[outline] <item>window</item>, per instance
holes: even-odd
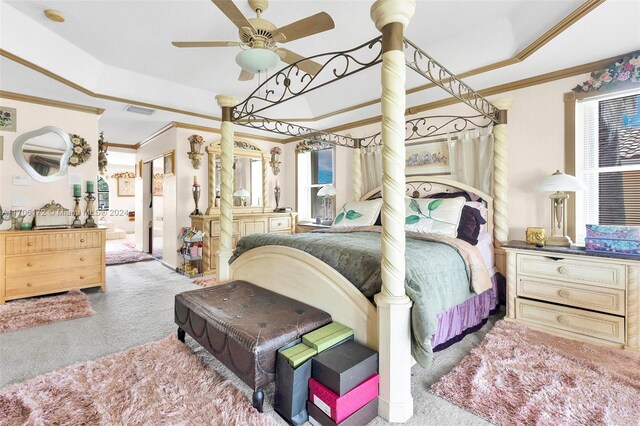
[[[97,185],[98,191],[97,193],[98,197],[97,202],[98,200],[98,210],[100,211],[109,210],[109,186],[105,179],[101,176],[97,176]]]
[[[640,225],[640,92],[621,94],[583,100],[576,105],[576,176],[585,183],[586,190],[576,194],[576,238],[579,243],[584,241],[586,224],[621,225]]]
[[[299,213],[301,220],[311,221],[318,217],[322,219],[333,217],[333,211],[325,212],[323,198],[316,196],[321,187],[328,184],[335,186],[334,160],[335,156],[333,148],[326,148],[317,150],[302,152],[297,154],[298,203],[297,209]]]

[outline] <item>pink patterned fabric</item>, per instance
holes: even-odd
[[[353,389],[342,396],[337,395],[313,378],[309,379],[309,388],[310,392],[309,399],[312,402],[333,420],[338,424],[378,396],[378,391],[379,375],[375,374]]]

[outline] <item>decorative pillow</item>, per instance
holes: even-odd
[[[467,201],[462,209],[459,225],[457,229],[457,238],[465,241],[473,245],[478,245],[478,238],[482,225],[486,223],[479,210],[473,207],[469,206]]]
[[[382,203],[382,199],[375,199],[373,200],[347,202],[338,212],[332,226],[337,227],[370,226],[374,224],[380,212]]]
[[[470,194],[465,191],[460,191],[456,192],[442,192],[428,195],[429,198],[440,198],[447,199],[451,198],[464,197],[466,201],[470,202],[471,201],[472,201]]]
[[[457,237],[457,230],[464,205],[466,199],[462,197],[447,199],[438,198],[416,199],[406,197],[406,211],[405,230],[410,231],[424,233],[433,233],[453,237]]]

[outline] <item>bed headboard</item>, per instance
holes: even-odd
[[[441,177],[427,176],[406,176],[406,195],[415,198],[428,198],[433,194],[444,192],[458,192],[462,191],[466,192],[471,196],[472,200],[482,199],[487,209],[487,222],[485,230],[493,237],[493,197],[486,193],[480,190],[465,184]],[[361,200],[368,200],[382,197],[382,188],[378,187],[361,197]]]

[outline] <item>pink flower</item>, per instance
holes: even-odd
[[[589,84],[593,84],[595,81],[596,80],[592,77],[590,77],[587,81],[586,83]]]
[[[630,72],[628,71],[624,71],[617,74],[617,80],[621,81],[625,81],[629,79],[630,75]]]
[[[626,63],[624,67],[624,71],[630,71],[635,67],[630,63]]]
[[[600,80],[606,82],[608,82],[612,80],[612,78],[608,71],[606,72],[600,76]]]
[[[585,84],[582,86],[582,90],[586,92],[588,91],[590,86],[587,84]]]

